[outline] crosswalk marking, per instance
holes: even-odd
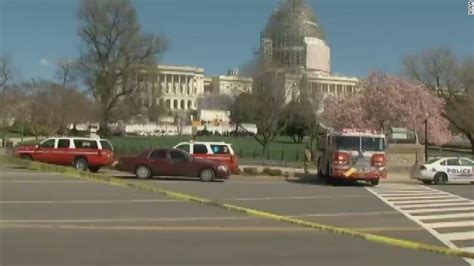
[[[459,227],[463,227],[474,226],[474,221],[459,221],[455,222],[448,222],[432,223],[429,225],[433,228],[440,228]]]
[[[440,219],[459,218],[474,218],[474,212],[470,212],[472,213],[456,213],[452,214],[436,215],[417,216],[414,216],[417,218],[421,220],[431,220]]]
[[[435,200],[431,199],[428,199],[430,200],[416,200],[415,202],[412,200],[402,201],[398,201],[394,204],[397,205],[404,205],[405,207],[409,205],[414,205],[412,204],[417,203],[417,205],[421,205],[424,203],[425,203],[429,204]],[[444,198],[436,199],[436,202],[466,202],[466,200],[461,198],[453,197],[449,198]]]
[[[443,243],[449,247],[474,252],[474,245],[465,247],[457,247],[456,241],[474,241],[474,205],[474,201],[454,194],[438,190],[430,187],[419,185],[397,184],[384,184],[377,187],[369,187],[366,189],[384,202],[405,216],[425,229]],[[474,260],[469,259],[465,259],[470,265],[474,266]]]
[[[474,231],[469,231],[467,232],[448,233],[443,235],[443,236],[451,241],[455,241],[464,240],[474,239]]]
[[[404,206],[400,207],[401,209],[405,210],[409,211],[408,210],[422,207],[426,208],[427,207],[437,207],[456,206],[466,206],[471,204],[469,201],[465,200],[461,200],[461,201],[446,203],[442,203],[424,204],[415,204],[407,206]]]
[[[447,208],[428,209],[419,209],[411,210],[410,212],[411,214],[424,213],[430,213],[450,211],[474,211],[474,207],[449,207]]]
[[[454,198],[456,198],[451,195],[444,195],[442,194],[438,195],[420,196],[401,197],[388,197],[386,196],[384,197],[393,201],[396,201],[401,200],[399,201],[408,200],[417,199],[420,201],[429,201],[435,198],[437,199]]]

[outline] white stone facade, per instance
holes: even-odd
[[[227,95],[234,98],[235,97],[242,93],[251,93],[252,89],[253,79],[248,77],[245,77],[237,75],[220,75],[218,76],[212,77],[212,84],[213,92],[218,94]]]
[[[165,65],[157,65],[155,73],[147,73],[150,74],[156,75],[156,80],[160,93],[156,103],[163,105],[170,111],[176,111],[197,110],[197,101],[204,93],[204,69],[196,67]]]

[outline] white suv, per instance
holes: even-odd
[[[223,142],[196,142],[192,141],[188,142],[182,142],[173,147],[187,152],[196,158],[206,159],[221,162],[226,163],[230,170],[234,173],[238,172],[238,159],[233,150],[231,144]]]

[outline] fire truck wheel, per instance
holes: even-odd
[[[372,187],[373,186],[377,186],[379,183],[379,179],[375,179],[370,181]]]

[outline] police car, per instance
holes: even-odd
[[[433,183],[438,185],[453,182],[453,183],[462,182],[474,183],[474,161],[468,158],[454,157],[443,157],[441,158],[434,158],[429,160],[424,164],[415,166],[412,170],[411,177],[419,180],[426,184],[430,184]]]

